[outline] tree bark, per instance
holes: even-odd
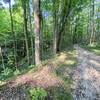
[[[54,12],[53,16],[54,15],[53,17],[54,23],[54,28],[53,41],[53,53],[56,54],[57,52],[57,34],[58,30],[57,21],[57,15],[56,17],[57,13],[57,9],[55,8],[56,4],[56,0],[54,0],[53,4]]]
[[[14,61],[16,69],[18,67],[17,60],[17,56],[16,58],[17,53],[16,48],[16,41],[14,29],[13,20],[12,13],[11,4],[11,0],[9,0],[9,9],[10,15],[11,25],[11,29],[13,36],[13,42],[14,54]]]
[[[65,23],[66,25],[67,18],[70,12],[71,8],[71,2],[73,1],[69,0],[69,3],[67,12],[66,12],[64,17],[63,20],[62,24],[58,33],[57,45],[57,49],[58,53],[60,50],[60,46],[62,33],[64,29]],[[61,24],[61,23],[60,22],[60,24]]]
[[[32,25],[31,14],[30,3],[29,1],[29,18],[30,30],[31,39],[31,43],[32,55],[32,59],[31,64],[34,64],[34,48],[33,50],[34,47],[33,40],[32,27]]]
[[[94,0],[92,0],[91,5],[92,3],[92,17],[91,15],[92,19],[91,17],[92,28],[91,26],[92,30],[90,38],[90,45],[93,43],[95,35],[94,30]]]
[[[40,0],[33,0],[34,7],[33,5],[34,9],[34,27],[35,41],[35,64],[38,65],[41,63],[40,56],[40,28],[41,24],[40,13],[41,15],[40,6]]]
[[[3,70],[5,70],[4,57],[3,59],[2,49],[0,45],[0,54],[2,62]]]
[[[26,48],[26,52],[28,64],[30,64],[29,49],[28,40],[28,36],[27,23],[27,14],[26,10],[27,12],[26,8],[27,10],[26,6],[27,8],[26,4],[27,2],[22,0],[23,11],[24,23],[24,32],[25,40]]]

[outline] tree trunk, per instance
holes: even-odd
[[[31,64],[34,64],[34,51],[33,47],[34,49],[33,40],[32,27],[32,25],[31,14],[30,3],[29,1],[29,18],[30,30],[31,39],[31,43],[32,55],[32,59]]]
[[[56,0],[54,0],[53,5],[54,11],[54,15],[53,13],[54,17],[53,15],[54,25],[54,29],[53,42],[53,53],[56,54],[57,52],[57,33],[58,29],[57,24],[57,18],[56,14],[57,16],[56,12],[57,14],[57,9],[55,8],[56,6]]]
[[[35,23],[34,27],[35,41],[35,64],[38,65],[41,63],[40,58],[40,27],[41,25],[40,20],[41,22],[40,17],[40,0],[33,0],[34,7],[33,5],[34,9],[34,25]]]
[[[0,55],[1,57],[3,70],[5,70],[4,57],[3,59],[2,49],[0,45]]]
[[[75,23],[76,23],[75,26],[73,36],[73,44],[74,44],[78,43],[77,30],[78,26],[79,16],[77,16]]]
[[[30,64],[29,51],[28,39],[28,35],[27,24],[27,17],[26,8],[26,4],[27,2],[22,0],[23,11],[24,23],[24,32],[25,40],[26,48],[26,52],[28,64]]]
[[[13,42],[14,54],[14,61],[16,69],[18,65],[17,63],[17,59],[16,54],[17,56],[16,52],[17,54],[16,47],[16,42],[14,30],[13,20],[12,13],[11,4],[11,0],[9,0],[9,9],[10,15],[11,25],[11,29],[13,36]]]
[[[92,14],[91,18],[92,16],[91,20],[92,26],[92,30],[90,38],[90,45],[93,43],[95,35],[94,30],[94,0],[92,0],[91,5],[92,3]]]
[[[62,22],[62,24],[58,33],[57,46],[57,50],[59,53],[60,49],[61,37],[66,23],[69,13],[70,13],[72,0],[69,0],[68,9],[65,14],[63,20],[60,21],[64,21],[59,23],[61,24]]]

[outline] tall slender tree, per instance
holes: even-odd
[[[53,53],[56,54],[57,52],[57,33],[58,29],[57,22],[57,15],[56,17],[57,13],[57,9],[55,8],[57,8],[56,4],[56,0],[54,0],[53,3],[54,12],[53,15],[54,25],[54,29],[53,42]]]
[[[5,70],[4,58],[2,52],[2,47],[0,45],[0,55],[2,63],[3,69]]]
[[[94,28],[95,30],[94,26],[94,22],[95,10],[94,4],[94,0],[91,0],[91,8],[92,6],[91,15],[91,32],[90,41],[90,45],[93,43],[95,35],[95,33],[94,30],[95,32]]]
[[[40,56],[40,28],[41,24],[41,20],[40,16],[41,18],[40,4],[40,0],[33,0],[34,14],[34,28],[35,42],[35,64],[37,65],[41,63]]]
[[[65,1],[65,5],[63,6],[65,6],[62,12],[62,15],[64,12],[64,15],[61,19],[60,24],[59,22],[60,25],[58,34],[57,47],[57,51],[60,51],[60,46],[62,34],[65,27],[64,27],[68,18],[69,15],[71,11],[72,0],[67,0],[69,1]],[[66,11],[65,7],[66,9],[66,4],[68,3],[68,7]]]
[[[12,13],[12,9],[11,0],[4,0],[4,2],[9,4],[9,10],[10,16],[11,26],[11,30],[13,38],[13,42],[14,54],[14,60],[15,66],[17,69],[18,64],[17,63],[17,56],[16,43],[16,39],[14,29],[14,23]]]
[[[24,23],[24,32],[25,40],[26,48],[26,52],[28,64],[30,64],[29,49],[28,40],[28,33],[27,24],[28,20],[27,15],[27,2],[29,1],[25,0],[25,1],[22,0],[23,13]]]
[[[32,55],[32,59],[31,64],[35,63],[34,62],[34,47],[33,40],[33,36],[32,31],[33,33],[32,28],[32,24],[31,11],[31,4],[30,6],[31,1],[29,0],[29,4],[28,2],[29,6],[28,4],[29,14],[29,22],[30,30],[31,42],[31,47],[32,53],[31,51]]]

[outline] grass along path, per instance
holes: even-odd
[[[86,49],[94,53],[95,53],[95,54],[100,56],[100,46],[96,46],[92,45],[94,46],[81,46],[81,47]]]

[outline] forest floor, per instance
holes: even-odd
[[[100,100],[100,56],[98,56],[76,45],[75,48],[77,50],[65,50],[65,51],[60,53],[48,60],[47,61],[44,65],[37,67],[36,70],[31,70],[26,73],[16,77],[10,78],[10,80],[4,81],[0,81],[1,83],[5,83],[4,84],[0,86],[0,100],[30,100],[29,89],[35,87],[41,87],[45,89],[48,93],[49,95],[46,100],[73,100],[74,97],[74,100]],[[77,67],[76,65],[77,63]],[[73,94],[73,98],[72,96]]]
[[[6,81],[1,81],[1,83],[5,83],[0,86],[0,100],[30,100],[29,89],[35,87],[41,87],[47,91],[48,92],[48,96],[46,100],[72,100],[71,89],[72,81],[72,77],[73,71],[75,68],[77,62],[76,55],[76,50],[72,50],[74,49],[70,50],[66,50],[58,54],[50,59],[48,59],[47,63],[41,66],[38,66],[35,70],[33,69],[22,75],[15,77],[13,77]]]
[[[74,82],[74,87],[75,85],[74,90],[75,88],[74,93],[74,100],[100,100],[100,56],[98,56],[90,52],[85,50],[86,49],[83,49],[76,45],[75,48],[77,51],[77,57],[78,61],[77,70],[76,69],[73,76]]]

